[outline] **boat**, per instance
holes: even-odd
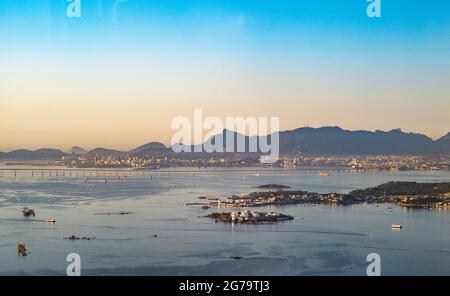
[[[54,219],[47,219],[46,218],[45,223],[52,223],[52,224],[56,222],[56,220]]]
[[[402,225],[398,224],[394,224],[390,227],[392,227],[392,229],[401,229],[404,227]]]
[[[327,172],[321,172],[320,171],[319,176],[323,177],[327,177],[331,176],[331,174]]]
[[[23,215],[24,217],[28,217],[32,216],[35,217],[35,213],[33,209],[30,209],[26,207],[25,206],[22,210]]]
[[[21,242],[19,242],[17,246],[18,255],[21,256],[27,256],[27,251],[25,245],[25,243]]]

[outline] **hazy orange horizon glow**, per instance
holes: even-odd
[[[279,116],[281,131],[303,127],[339,126],[351,130],[389,130],[397,128],[426,135],[436,139],[450,132],[450,51],[448,15],[438,10],[432,18],[417,14],[413,22],[409,17],[401,22],[392,16],[378,20],[368,19],[358,7],[340,5],[343,12],[328,19],[321,6],[313,1],[296,4],[311,6],[309,10],[292,11],[287,4],[276,3],[276,7],[290,12],[285,16],[249,4],[249,9],[211,10],[207,7],[192,9],[188,6],[172,13],[153,6],[150,0],[141,2],[142,12],[123,4],[123,12],[114,21],[86,13],[80,20],[68,19],[60,8],[49,9],[50,1],[32,6],[23,5],[0,14],[0,151],[9,151],[20,148],[35,149],[46,147],[66,150],[75,145],[88,149],[99,147],[127,150],[151,141],[160,141],[168,146],[175,131],[171,129],[171,121],[178,116],[192,117],[194,109],[201,108],[205,116],[262,116]],[[308,17],[307,12],[315,14],[315,18]],[[397,13],[404,11],[398,6]]]

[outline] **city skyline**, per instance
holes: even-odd
[[[382,19],[373,19],[366,16],[367,1],[278,1],[274,3],[266,1],[171,1],[163,5],[158,1],[129,0],[121,3],[113,14],[112,6],[115,1],[103,1],[103,9],[99,10],[97,1],[82,1],[82,13],[79,19],[67,18],[65,1],[4,1],[0,5],[0,111],[0,152],[21,148],[59,147],[64,150],[75,145],[90,148],[105,146],[125,150],[152,139],[168,144],[174,132],[169,125],[176,116],[189,116],[194,108],[202,108],[209,116],[279,116],[281,131],[305,126],[339,126],[352,130],[389,130],[397,128],[424,134],[436,139],[448,133],[450,126],[450,91],[447,85],[450,80],[450,42],[447,37],[450,32],[449,4],[441,1],[422,1],[413,5],[408,1],[383,2]]]

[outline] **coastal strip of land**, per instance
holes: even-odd
[[[274,190],[260,191],[253,192],[242,196],[235,195],[221,200],[214,200],[210,201],[210,206],[225,207],[237,207],[235,208],[275,205],[314,204],[325,204],[348,205],[364,203],[388,203],[397,204],[404,207],[445,208],[450,208],[450,182],[434,183],[400,182],[390,182],[375,187],[352,191],[346,194],[340,193],[321,193],[293,190],[284,190],[285,186],[273,184],[258,186],[263,189],[272,188]]]

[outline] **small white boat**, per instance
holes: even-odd
[[[392,227],[392,229],[402,229],[403,228],[402,225],[398,224],[394,224],[390,227]]]

